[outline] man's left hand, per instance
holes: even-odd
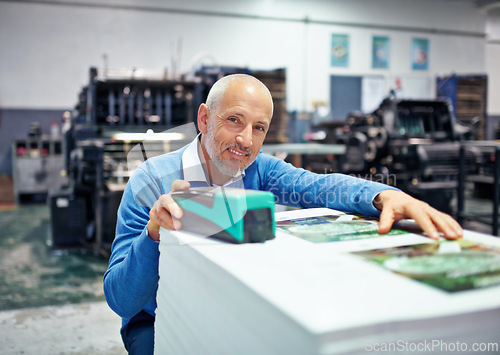
[[[384,234],[388,233],[394,223],[400,220],[408,218],[413,219],[420,226],[427,236],[438,241],[441,232],[446,239],[457,239],[463,237],[463,229],[452,217],[435,209],[424,202],[416,199],[400,191],[392,190],[385,190],[377,195],[374,202],[375,207],[381,211],[379,226],[379,233]]]

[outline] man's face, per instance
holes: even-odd
[[[245,169],[254,161],[261,148],[270,124],[272,113],[272,107],[269,95],[260,88],[251,85],[235,84],[229,88],[220,104],[209,116],[205,143],[205,147],[210,159],[222,174],[232,176]]]

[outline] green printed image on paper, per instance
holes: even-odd
[[[286,221],[277,222],[278,229],[292,235],[314,243],[332,242],[341,241],[356,240],[380,237],[378,233],[378,223],[374,220],[364,219],[360,217],[352,215],[341,215],[339,216],[330,216],[310,217],[294,219]],[[392,230],[388,235],[406,234],[407,232],[399,230]]]
[[[500,249],[471,241],[463,240],[456,241],[445,241],[416,245],[358,252],[353,253],[378,264],[384,268],[393,272],[410,278],[431,286],[450,292],[469,290],[491,286],[500,285]]]

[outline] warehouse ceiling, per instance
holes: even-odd
[[[457,3],[461,2],[464,3],[471,3],[477,6],[478,10],[488,14],[500,16],[500,0],[439,0],[441,1],[445,1]],[[436,1],[434,0],[406,0],[409,1],[419,1],[423,2]],[[327,1],[339,1],[337,0],[324,0]],[[367,1],[372,1],[370,0],[364,0]]]
[[[458,2],[468,2],[476,4],[479,10],[483,11],[489,14],[493,14],[500,15],[500,0],[445,0],[443,1]]]

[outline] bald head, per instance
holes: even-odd
[[[225,76],[218,80],[211,88],[207,98],[206,104],[210,112],[215,112],[223,99],[227,91],[235,87],[239,87],[243,86],[250,90],[256,90],[261,92],[268,98],[269,102],[263,102],[264,105],[271,104],[271,110],[273,107],[272,96],[268,89],[261,81],[250,75],[244,74],[234,74]]]

